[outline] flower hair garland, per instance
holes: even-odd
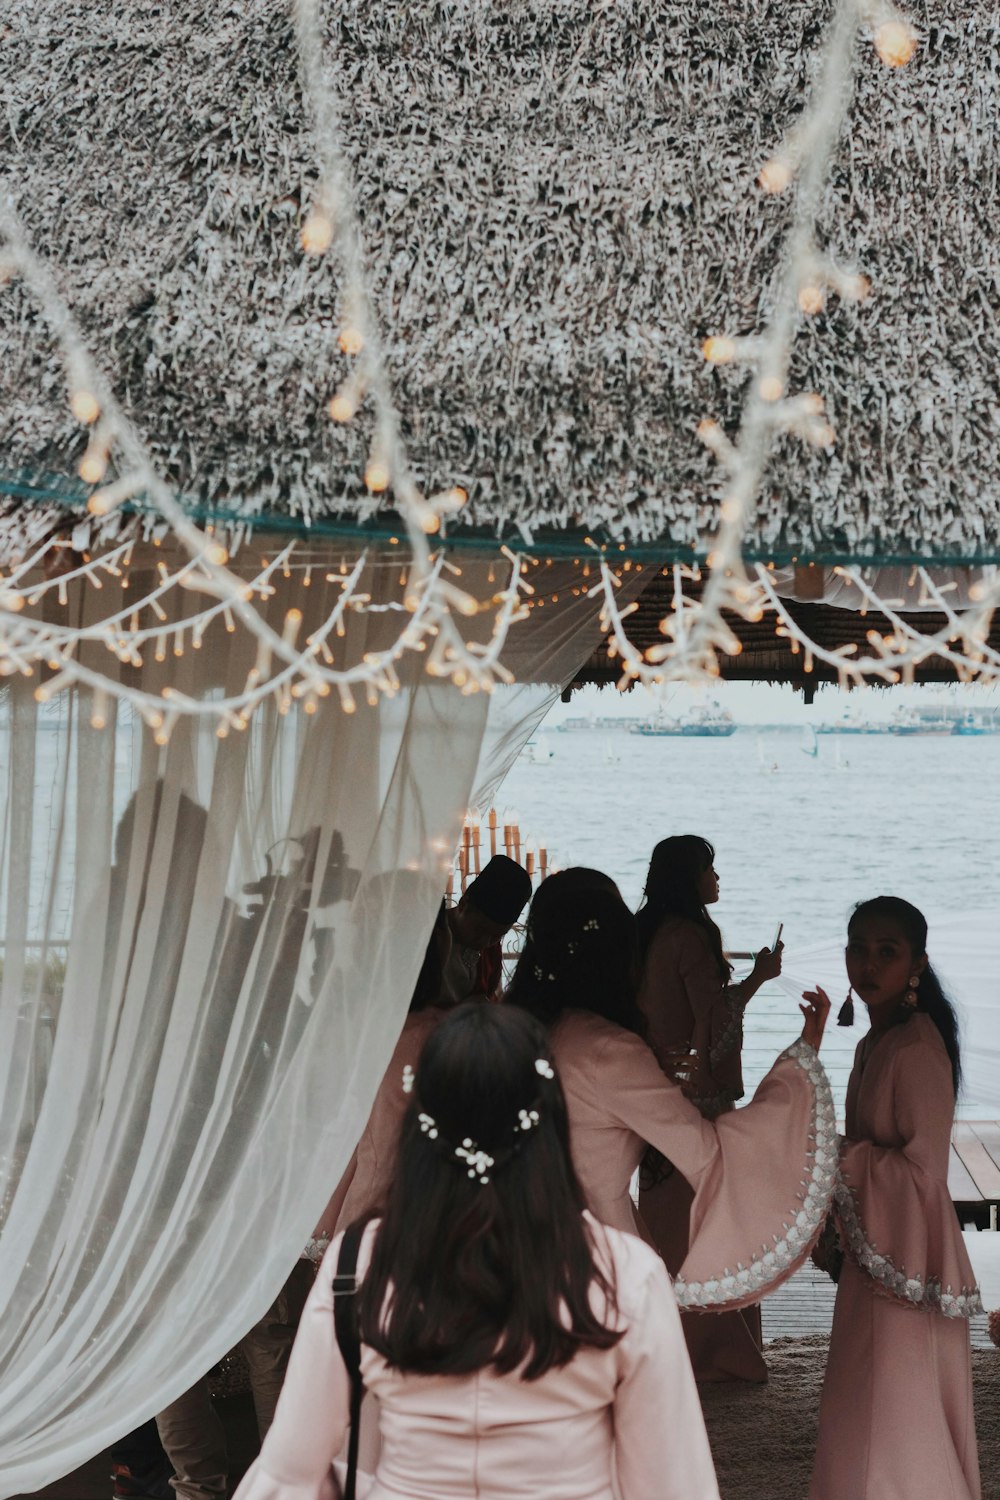
[[[540,1124],[539,1099],[535,1098],[531,1104],[518,1110],[518,1117],[512,1128],[512,1142],[509,1148],[494,1156],[485,1150],[470,1136],[464,1137],[459,1145],[453,1146],[441,1134],[437,1121],[427,1111],[420,1111],[417,1116],[420,1133],[432,1142],[440,1142],[439,1148],[445,1157],[465,1166],[468,1177],[486,1186],[489,1182],[492,1169],[505,1165],[519,1150],[524,1137]],[[551,1062],[545,1058],[537,1058],[534,1063],[535,1072],[543,1079],[551,1082],[556,1076]],[[402,1073],[402,1087],[405,1094],[413,1094],[415,1077],[413,1066],[405,1064]]]

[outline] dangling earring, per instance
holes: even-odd
[[[851,985],[847,996],[838,1013],[837,1021],[837,1025],[843,1027],[853,1027],[854,1020],[853,988]]]
[[[911,975],[909,982],[909,988],[904,997],[904,1003],[908,1009],[912,1009],[916,1007],[918,998],[917,989],[920,977],[919,975]]]

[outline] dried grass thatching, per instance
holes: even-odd
[[[790,204],[761,196],[754,174],[804,104],[829,6],[792,0],[686,5],[670,0],[470,0],[415,7],[350,0],[328,8],[329,61],[340,90],[375,291],[414,464],[428,489],[460,483],[470,490],[469,523],[498,529],[604,527],[616,538],[696,544],[713,518],[719,478],[694,429],[706,413],[736,425],[746,373],[703,366],[697,350],[707,331],[753,331],[768,309]],[[363,514],[364,423],[344,431],[326,420],[323,405],[341,376],[334,267],[302,259],[296,233],[316,175],[285,1],[92,0],[81,10],[57,0],[8,0],[3,28],[0,184],[16,204],[171,482],[195,504],[308,517]],[[781,443],[751,542],[761,552],[1000,554],[996,293],[999,16],[991,0],[910,0],[923,43],[911,68],[890,74],[862,42],[858,94],[825,199],[819,239],[873,277],[875,296],[860,308],[833,303],[798,340],[793,383],[824,392],[840,441],[830,454]],[[6,467],[69,474],[83,446],[46,331],[16,285],[0,296],[0,448]]]

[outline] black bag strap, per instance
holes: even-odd
[[[361,1404],[363,1389],[360,1366],[360,1341],[355,1294],[357,1290],[356,1268],[360,1244],[365,1226],[362,1221],[350,1225],[344,1232],[337,1262],[337,1270],[332,1282],[335,1335],[351,1382],[350,1423],[346,1480],[343,1500],[355,1500]]]

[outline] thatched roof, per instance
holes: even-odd
[[[709,331],[752,332],[765,316],[791,203],[762,196],[754,175],[803,105],[829,6],[792,0],[692,5],[671,0],[505,0],[423,7],[359,1],[328,7],[329,61],[338,84],[378,308],[415,468],[429,491],[457,483],[469,489],[468,522],[493,529],[601,527],[615,537],[696,546],[714,515],[720,480],[694,429],[705,414],[735,427],[747,374],[703,365],[698,346]],[[359,513],[365,428],[336,428],[323,407],[341,377],[333,265],[303,259],[296,233],[316,175],[285,1],[93,0],[75,11],[60,0],[8,0],[3,39],[0,186],[9,193],[169,479],[192,504],[318,517]],[[819,240],[872,277],[874,296],[860,307],[833,303],[799,338],[792,384],[823,391],[840,440],[831,453],[781,441],[753,540],[761,552],[1000,555],[996,289],[999,20],[992,0],[910,0],[923,43],[911,68],[892,74],[862,45],[857,98],[826,195]],[[9,472],[71,474],[85,440],[66,410],[64,380],[30,302],[17,286],[0,290],[0,458]]]

